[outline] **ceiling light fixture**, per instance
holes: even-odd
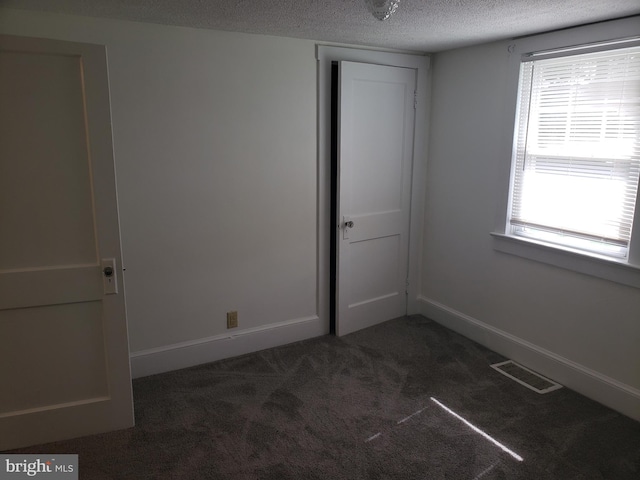
[[[386,20],[394,14],[398,7],[400,0],[365,0],[366,5],[375,18],[381,21]]]

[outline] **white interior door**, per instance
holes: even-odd
[[[414,103],[416,72],[412,69],[340,61],[338,132],[338,174],[337,305],[336,334],[343,335],[406,314],[406,287],[407,283],[412,164],[415,114]]]
[[[0,450],[59,440],[133,426],[133,410],[116,194],[105,47],[98,46],[0,35]]]

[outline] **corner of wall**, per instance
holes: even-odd
[[[544,375],[568,388],[636,420],[640,421],[640,390],[632,387],[517,337],[424,296],[419,296],[420,313],[424,316],[500,354]]]

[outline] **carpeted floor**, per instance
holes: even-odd
[[[270,480],[343,479],[444,479],[465,480],[490,479],[619,480],[640,478],[640,424],[565,388],[541,396],[488,367],[504,358],[422,317],[400,318],[342,338],[328,336],[202,366],[134,380],[134,390],[137,426],[132,429],[19,450],[25,453],[79,453],[80,479],[266,479]],[[524,459],[520,461],[452,414],[454,412]]]

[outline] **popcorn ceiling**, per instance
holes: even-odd
[[[426,52],[433,52],[496,40],[538,33],[573,26],[632,15],[640,13],[640,0],[402,0],[397,11],[391,18],[382,22],[374,18],[367,8],[364,0],[25,0],[0,0],[1,7],[62,13],[172,25],[309,39],[317,41],[341,43]]]

